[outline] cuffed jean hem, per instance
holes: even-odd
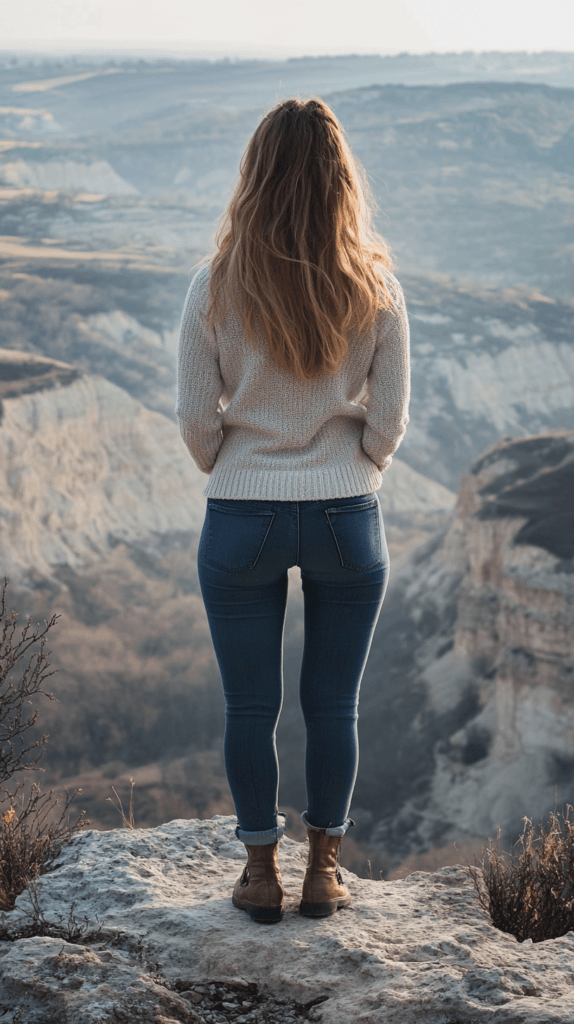
[[[268,830],[252,832],[242,830],[238,824],[235,835],[246,845],[270,845],[279,841],[285,835],[286,817],[284,814],[278,814],[276,827]]]
[[[308,820],[306,812],[303,812],[301,816],[306,828],[318,831],[325,831],[326,834],[332,836],[344,836],[349,827],[353,826],[355,824],[352,819],[348,818],[342,825],[323,829],[313,825]]]

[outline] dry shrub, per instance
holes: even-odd
[[[522,834],[511,853],[499,850],[500,829],[495,842],[489,840],[488,848],[484,850],[480,866],[468,865],[467,870],[475,886],[480,903],[489,914],[494,926],[502,931],[512,934],[521,942],[529,938],[536,942],[559,937],[574,929],[574,821],[572,817],[573,808],[568,804],[565,814],[551,812],[547,826],[541,822],[537,828],[526,817]]]
[[[25,626],[18,632],[18,613],[7,613],[7,592],[8,582],[5,577],[0,600],[0,787],[19,772],[35,768],[42,755],[48,737],[44,736],[34,742],[29,742],[26,735],[36,722],[37,709],[31,710],[31,699],[41,694],[52,700],[56,699],[44,690],[43,685],[48,677],[55,673],[49,669],[46,647],[49,632],[58,620],[56,615],[42,628],[33,629],[29,617]]]
[[[15,899],[39,873],[46,871],[75,832],[88,823],[83,810],[75,822],[69,823],[69,807],[76,794],[67,795],[61,807],[61,797],[51,791],[43,794],[37,784],[32,783],[25,795],[21,790],[13,794],[9,809],[0,816],[0,910],[9,910],[14,907]]]
[[[5,578],[0,602],[0,910],[12,910],[17,895],[22,892],[39,873],[46,870],[75,832],[89,823],[82,811],[74,823],[69,822],[70,804],[79,791],[67,796],[61,806],[62,797],[51,792],[42,793],[37,783],[14,782],[19,773],[37,770],[47,739],[46,735],[35,741],[28,740],[29,732],[36,723],[37,709],[32,709],[32,699],[42,694],[50,699],[56,699],[42,688],[46,679],[53,674],[49,667],[46,645],[49,632],[56,623],[56,615],[42,627],[33,628],[29,618],[23,627],[19,628],[17,612],[7,612],[7,582]]]

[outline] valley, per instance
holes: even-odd
[[[410,428],[379,493],[392,557],[391,581],[363,683],[360,770],[355,797],[354,868],[363,871],[367,855],[387,869],[455,841],[479,843],[501,825],[509,842],[525,813],[542,814],[558,799],[571,800],[573,750],[562,725],[571,718],[572,564],[568,520],[551,518],[568,501],[574,416],[573,260],[574,248],[574,73],[565,59],[517,81],[517,64],[499,62],[496,81],[483,61],[468,81],[450,58],[399,63],[349,58],[347,64],[287,62],[285,66],[168,64],[114,67],[0,66],[0,572],[8,574],[13,605],[37,620],[59,612],[53,643],[55,701],[41,707],[40,731],[50,732],[44,783],[83,789],[83,803],[97,828],[116,827],[119,814],[107,801],[113,785],[126,801],[132,776],[138,824],[233,812],[222,766],[223,700],[194,565],[207,480],[192,464],[175,423],[175,365],[182,305],[194,268],[210,248],[246,143],[265,107],[286,92],[317,88],[342,120],[378,204],[377,225],[392,246],[411,321],[413,382]],[[297,696],[303,613],[299,572],[293,568],[285,634],[285,704],[278,735],[282,772],[281,800],[296,835],[296,807],[304,807],[302,722]]]

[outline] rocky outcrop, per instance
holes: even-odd
[[[24,892],[12,912],[0,915],[0,973],[4,1019],[11,1024],[24,1018],[28,1024],[73,1020],[79,1024],[166,1024],[234,1021],[240,1024],[313,1020],[331,1024],[400,1024],[489,1021],[493,1024],[565,1024],[571,1020],[573,933],[535,945],[494,929],[481,907],[462,868],[444,868],[431,875],[419,872],[397,882],[368,881],[343,872],[354,903],[329,919],[313,920],[299,916],[298,907],[306,857],[306,847],[284,838],[279,855],[287,896],[284,920],[273,928],[257,925],[231,904],[230,892],[245,860],[244,848],[234,837],[235,819],[216,817],[210,820],[178,820],[149,831],[85,832],[64,849],[51,871],[38,880],[34,901]]]
[[[458,733],[451,737],[445,760],[468,762],[453,787],[449,784],[449,803],[460,825],[466,828],[502,825],[516,828],[523,815],[538,817],[557,804],[572,800],[574,776],[574,702],[571,684],[574,676],[574,521],[572,515],[574,491],[574,433],[503,442],[477,461],[461,489],[453,533],[464,523],[468,566],[459,595],[453,654],[471,667],[481,711]],[[439,801],[447,779],[437,780]]]
[[[572,692],[574,637],[574,595],[572,505],[574,486],[574,431],[521,439],[506,439],[491,447],[473,466],[462,482],[453,522],[443,538],[417,552],[395,582],[395,595],[405,628],[415,640],[407,672],[420,697],[418,708],[420,739],[434,748],[427,783],[419,797],[406,800],[388,831],[382,823],[377,838],[391,847],[402,831],[411,829],[413,841],[429,845],[471,835],[492,836],[500,825],[505,842],[517,835],[524,815],[537,819],[555,806],[572,801],[574,777],[574,703]],[[416,729],[410,739],[416,744]]]

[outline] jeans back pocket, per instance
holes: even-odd
[[[207,508],[208,528],[208,561],[214,566],[230,572],[238,572],[247,571],[254,568],[259,558],[275,516],[275,511],[242,510],[220,506],[210,503]]]
[[[383,559],[380,525],[380,510],[377,498],[367,503],[363,502],[355,505],[348,505],[326,509],[325,513],[332,533],[342,567],[357,571],[365,571],[373,568],[381,563]]]

